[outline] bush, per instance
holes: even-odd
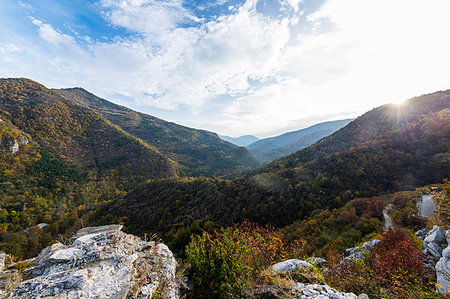
[[[211,234],[204,233],[200,236],[194,236],[191,241],[186,250],[188,260],[190,264],[188,271],[188,276],[193,280],[195,297],[202,298],[234,298],[242,296],[246,277],[251,269],[247,266],[248,254],[248,250],[245,244],[245,234],[236,228],[228,228]]]
[[[364,258],[351,261],[342,262],[341,256],[334,254],[328,256],[328,270],[325,275],[326,280],[329,285],[342,291],[360,293],[365,293],[374,298],[433,298],[438,296],[435,292],[435,284],[429,268],[422,262],[424,258],[423,253],[419,250],[420,242],[411,235],[408,231],[398,229],[384,234],[382,239],[372,251]]]

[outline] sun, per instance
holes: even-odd
[[[401,106],[408,100],[404,99],[399,99],[397,100],[393,100],[391,103],[398,106]]]

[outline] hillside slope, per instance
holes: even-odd
[[[400,190],[411,190],[415,187],[440,182],[450,174],[450,90],[414,98],[401,106],[385,105],[366,113],[332,135],[307,148],[250,173],[243,178],[231,181],[202,179],[153,181],[135,190],[103,211],[98,217],[128,217],[130,229],[158,231],[174,242],[173,246],[183,248],[182,244],[188,240],[191,233],[216,225],[229,225],[246,219],[256,223],[284,226],[308,216],[316,210],[339,208],[352,198],[390,193]]]
[[[33,81],[26,79],[0,79],[0,251],[8,252],[17,258],[31,257],[47,246],[57,237],[61,239],[70,237],[73,230],[86,224],[86,215],[97,208],[101,202],[114,200],[149,179],[176,177],[179,172],[179,165],[153,147],[137,137],[132,136],[97,113],[68,101],[56,93]],[[39,223],[49,224],[43,228],[34,226]]]
[[[267,162],[291,154],[308,146],[327,136],[343,127],[352,121],[354,119],[346,119],[342,120],[325,122],[314,125],[307,128],[282,134],[278,136],[259,140],[247,146],[250,152],[263,161]]]
[[[177,174],[177,164],[153,147],[124,131],[93,111],[73,104],[54,92],[37,83],[27,79],[0,79],[0,108],[14,126],[30,135],[37,143],[59,159],[83,172],[94,171],[101,176],[114,171],[124,184],[130,187],[147,179],[170,177]]]
[[[134,111],[125,107],[114,104],[98,97],[80,88],[54,90],[73,103],[90,109],[100,114],[129,133],[140,138],[181,164],[186,175],[193,176],[232,176],[251,169],[259,165],[259,161],[246,149],[231,144],[222,140],[214,133],[202,130],[193,129],[162,120],[152,116]]]
[[[391,104],[381,106],[362,115],[340,130],[328,137],[305,149],[274,162],[263,168],[257,172],[277,174],[283,177],[295,175],[299,177],[313,179],[320,173],[329,178],[337,177],[348,189],[362,192],[367,195],[372,195],[377,192],[395,191],[413,186],[418,186],[437,182],[448,176],[450,172],[450,90],[415,97],[400,105]],[[299,167],[303,170],[298,171]]]

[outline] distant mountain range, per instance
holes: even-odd
[[[293,153],[306,147],[331,134],[345,126],[354,119],[343,119],[345,120],[330,121],[317,124],[307,128],[282,134],[278,136],[262,139],[248,145],[246,148],[262,161],[267,162]]]
[[[245,147],[259,140],[260,139],[255,136],[251,135],[245,135],[238,137],[231,137],[227,136],[219,135],[220,138],[236,145]]]

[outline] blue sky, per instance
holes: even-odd
[[[450,88],[450,1],[446,0],[245,0],[192,0],[90,0],[1,0],[0,5],[0,77],[27,77],[54,88],[79,86],[116,103],[191,127],[200,128],[231,136],[250,134],[265,137],[305,127],[323,121],[353,117],[382,104],[399,101],[421,94]]]

